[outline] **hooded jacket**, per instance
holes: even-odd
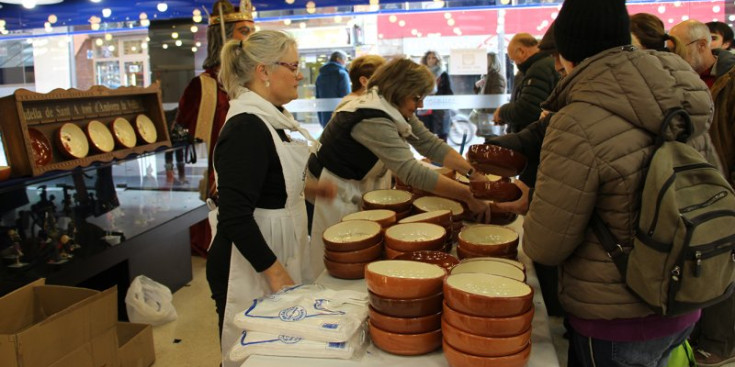
[[[714,145],[718,153],[719,159],[722,164],[725,177],[727,178],[731,185],[735,185],[735,56],[729,52],[723,52],[720,50],[713,50],[718,59],[715,66],[716,74],[716,81],[710,89],[715,105],[715,111],[713,121],[709,131]]]
[[[713,104],[707,87],[685,61],[675,54],[655,51],[643,51],[627,46],[604,51],[581,62],[566,78],[562,79],[543,107],[555,112],[548,126],[542,148],[534,197],[524,224],[523,250],[535,261],[547,265],[560,265],[559,297],[564,309],[573,316],[585,319],[616,319],[637,318],[649,315],[653,312],[627,290],[615,265],[611,262],[589,225],[591,214],[596,211],[623,244],[631,244],[640,206],[640,190],[643,177],[653,151],[653,143],[667,110],[682,105],[691,116],[694,129],[690,142],[714,164],[717,160],[707,132],[711,121]],[[682,128],[675,123],[668,133],[675,134]]]
[[[315,82],[315,90],[317,98],[341,98],[350,93],[350,79],[346,67],[336,61],[330,61],[324,65],[319,69],[319,73]],[[331,117],[332,111],[323,111],[318,113],[320,124],[324,127]]]

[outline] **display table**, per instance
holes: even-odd
[[[304,367],[358,366],[375,367],[404,367],[427,367],[438,366],[445,367],[449,365],[440,349],[425,355],[408,357],[394,355],[380,350],[371,343],[362,358],[353,360],[298,358],[253,355],[246,360],[241,367],[279,367],[293,365]],[[534,301],[535,311],[532,323],[532,349],[530,359],[525,367],[549,367],[560,366],[557,357],[551,338],[546,307],[544,303],[538,280],[531,260],[520,250],[519,259],[526,267],[527,282],[534,290]],[[346,289],[367,292],[365,280],[344,280],[331,277],[325,270],[315,282],[332,289],[339,290]],[[520,218],[508,226],[522,234],[522,219]]]

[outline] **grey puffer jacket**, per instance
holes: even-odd
[[[627,45],[604,51],[581,62],[556,88],[545,104],[545,108],[556,112],[549,124],[542,147],[534,197],[524,224],[523,250],[535,261],[549,265],[560,264],[560,301],[567,312],[577,317],[587,319],[612,319],[645,317],[653,312],[627,290],[617,269],[607,256],[589,225],[591,214],[597,212],[620,241],[631,243],[640,206],[640,184],[653,149],[653,138],[658,132],[666,110],[681,105],[690,113],[695,130],[691,142],[702,153],[716,160],[707,132],[712,118],[713,104],[707,87],[685,61],[673,53],[639,50]],[[669,133],[676,133],[681,127],[676,124]]]

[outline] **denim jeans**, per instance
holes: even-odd
[[[692,330],[693,326],[678,333],[661,338],[643,341],[631,342],[616,342],[590,338],[576,333],[573,329],[569,328],[570,337],[569,342],[570,353],[575,357],[569,360],[569,367],[666,367],[670,352],[684,342]]]

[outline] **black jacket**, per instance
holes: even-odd
[[[509,132],[518,132],[522,130],[531,123],[538,120],[541,110],[540,104],[548,98],[558,81],[560,76],[555,70],[553,58],[549,54],[542,52],[538,52],[519,65],[519,69],[523,74],[523,78],[518,86],[514,86],[514,93],[511,98],[511,102],[501,106],[500,113],[500,119],[509,125]]]

